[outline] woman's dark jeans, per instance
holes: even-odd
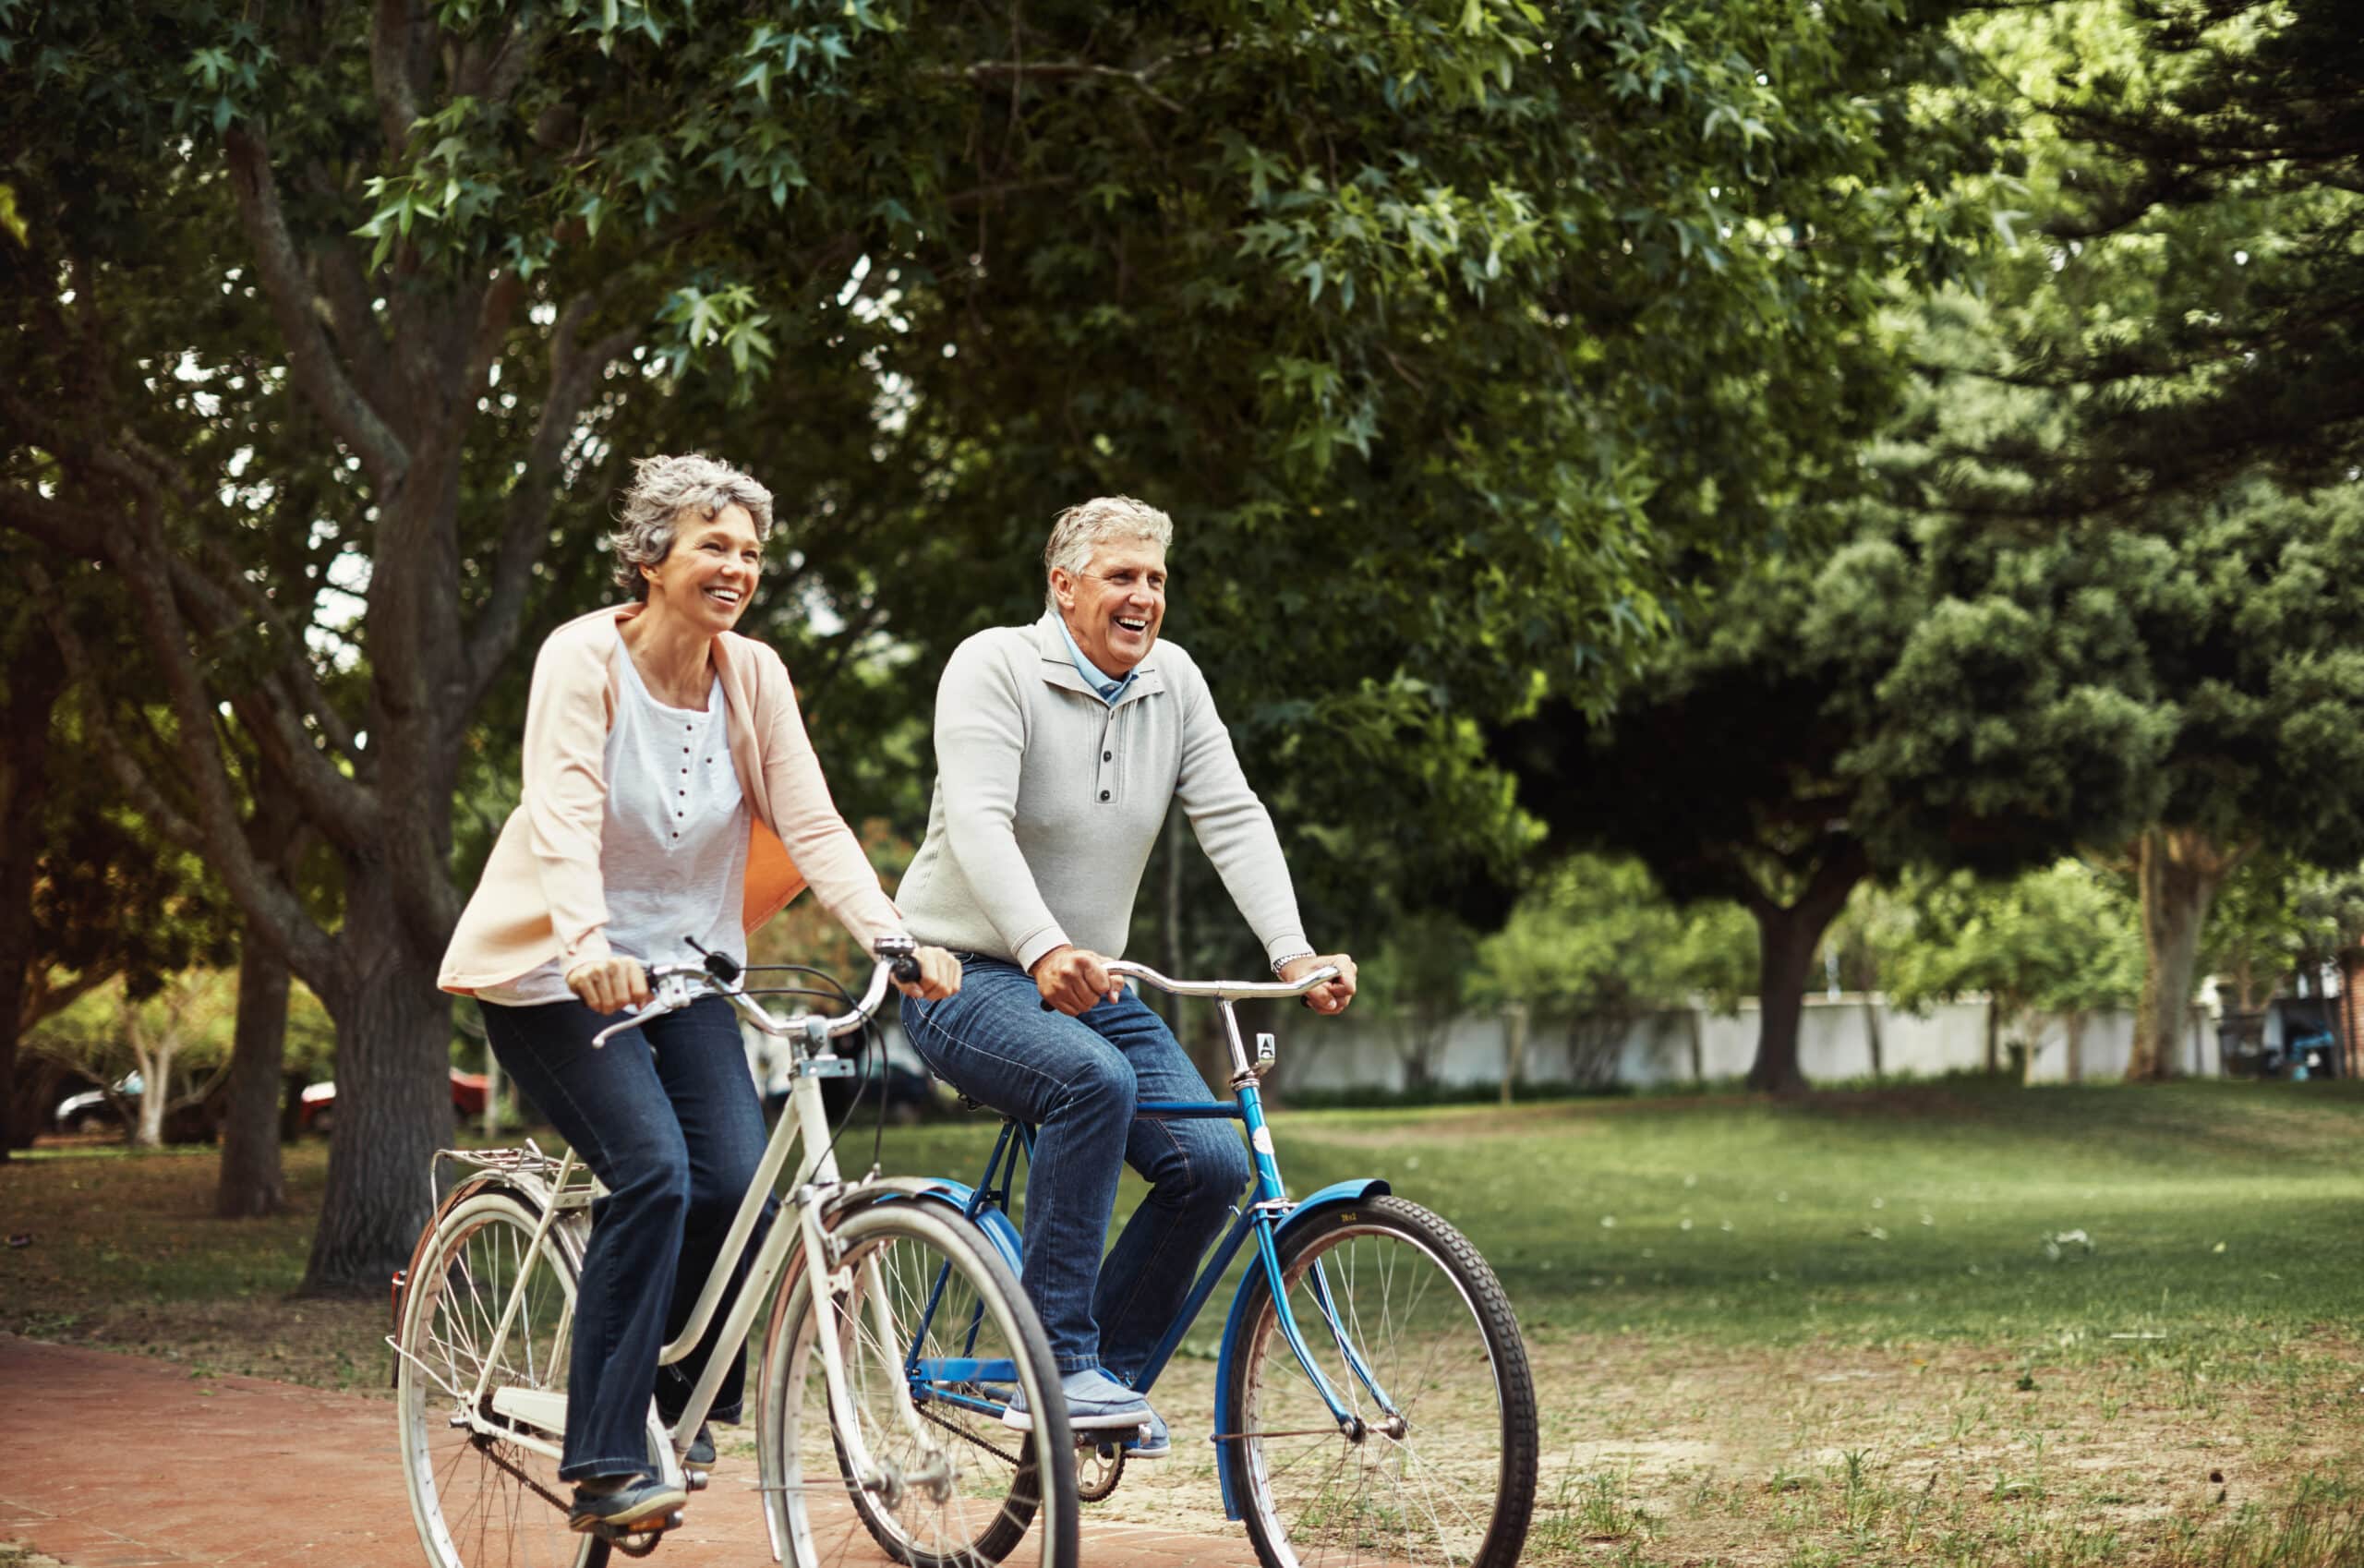
[[[992,1109],[1037,1125],[1024,1199],[1022,1281],[1062,1372],[1100,1366],[1124,1381],[1137,1377],[1171,1323],[1199,1265],[1253,1176],[1248,1151],[1230,1121],[1135,1119],[1140,1102],[1203,1102],[1212,1098],[1207,1084],[1159,1016],[1129,990],[1075,1017],[1043,1010],[1035,983],[1013,963],[963,952],[963,989],[937,1002],[904,999],[901,1014],[911,1043],[937,1075]],[[1104,1261],[1102,1255],[1122,1167],[1129,1163],[1152,1186]]]
[[[593,1206],[594,1224],[579,1282],[561,1479],[650,1472],[644,1424],[652,1391],[669,1419],[686,1405],[777,1204],[767,1207],[706,1338],[689,1357],[659,1369],[660,1350],[685,1325],[762,1156],[768,1136],[734,1015],[728,1002],[712,995],[593,1048],[591,1036],[612,1020],[574,1000],[522,1007],[483,1005],[488,1038],[503,1068],[609,1189]],[[733,1345],[711,1418],[735,1422],[743,1400],[744,1346]]]

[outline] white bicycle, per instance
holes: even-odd
[[[652,1465],[666,1481],[700,1491],[709,1479],[682,1460],[775,1284],[779,1287],[754,1396],[760,1490],[774,1556],[802,1567],[885,1557],[912,1568],[957,1568],[978,1562],[971,1541],[1020,1538],[1033,1522],[1036,1568],[1072,1568],[1078,1562],[1076,1476],[1071,1435],[1048,1342],[1013,1272],[979,1232],[911,1180],[840,1177],[819,1085],[855,1069],[831,1044],[863,1030],[896,976],[917,974],[909,939],[886,938],[864,995],[841,1016],[778,1018],[753,996],[730,959],[653,969],[649,1007],[602,1032],[601,1041],[709,994],[722,995],[754,1026],[794,1045],[791,1096],[687,1324],[661,1356],[681,1361],[704,1336],[793,1149],[802,1144],[795,1172],[688,1405],[669,1429],[651,1403],[645,1435]],[[440,1203],[394,1286],[396,1381],[404,1479],[424,1549],[434,1568],[600,1568],[614,1551],[646,1556],[681,1515],[625,1530],[569,1528],[569,1488],[559,1480],[576,1285],[596,1189],[573,1152],[554,1159],[529,1142],[523,1148],[440,1152],[465,1173]],[[1022,1432],[998,1418],[1017,1391],[1039,1417]]]

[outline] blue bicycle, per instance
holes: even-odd
[[[1333,1184],[1296,1201],[1286,1195],[1260,1100],[1260,1080],[1275,1060],[1272,1035],[1260,1034],[1251,1058],[1236,1023],[1236,1002],[1299,996],[1336,972],[1321,969],[1295,983],[1176,982],[1140,964],[1114,962],[1109,973],[1218,1004],[1232,1059],[1232,1101],[1140,1104],[1136,1115],[1154,1118],[1233,1118],[1246,1125],[1256,1181],[1133,1386],[1148,1393],[1244,1246],[1254,1246],[1222,1337],[1212,1432],[1226,1516],[1243,1521],[1267,1568],[1369,1562],[1513,1567],[1527,1535],[1536,1493],[1538,1441],[1532,1374],[1511,1306],[1492,1270],[1456,1229],[1373,1176]],[[1033,1128],[1006,1120],[978,1183],[928,1182],[924,1200],[956,1207],[986,1234],[1014,1269],[1022,1267],[1021,1236],[1007,1212]],[[915,1390],[986,1413],[995,1409],[996,1368],[942,1354],[962,1339],[960,1326],[933,1323],[915,1339],[906,1367]],[[1022,1474],[1000,1511],[970,1542],[974,1557],[995,1561],[1023,1535],[1038,1488]],[[1079,1438],[1079,1496],[1103,1500],[1121,1479],[1125,1451],[1098,1432]]]

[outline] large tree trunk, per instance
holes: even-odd
[[[278,1213],[286,1207],[280,1136],[284,1037],[291,981],[284,957],[271,950],[250,922],[242,943],[237,1005],[215,1206],[219,1218],[259,1217]]]
[[[1818,864],[1806,888],[1792,904],[1783,906],[1763,897],[1749,901],[1757,924],[1760,948],[1760,1034],[1757,1055],[1745,1081],[1751,1089],[1780,1093],[1798,1092],[1809,1087],[1798,1064],[1799,1034],[1804,995],[1815,949],[1855,884],[1868,872],[1868,860],[1858,847],[1839,846]]]
[[[285,1035],[291,982],[289,959],[266,928],[249,917],[242,932],[237,1007],[224,1112],[215,1210],[221,1218],[260,1217],[277,1213],[286,1207],[281,1152]],[[283,778],[264,777],[247,835],[255,854],[292,887],[298,881],[298,863],[311,836],[301,826],[299,804]]]
[[[376,930],[383,940],[354,942],[347,953],[377,951],[375,967],[324,986],[314,983],[335,1027],[337,1109],[320,1219],[299,1294],[367,1295],[383,1291],[392,1272],[404,1265],[428,1212],[429,1164],[451,1129],[450,998],[435,986],[435,963],[416,957],[403,939],[382,884],[347,887],[347,937]]]
[[[0,744],[0,1162],[7,1159],[12,1149],[30,1144],[43,1105],[26,1117],[17,1116],[16,1067],[27,991],[37,942],[31,899],[34,870],[44,839],[38,822],[49,788],[47,758],[52,711],[66,682],[63,662],[54,643],[35,632],[11,657],[8,675],[11,687]]]
[[[2188,1025],[2199,945],[2213,898],[2247,851],[2219,848],[2196,830],[2156,826],[2140,835],[2135,851],[2146,963],[2127,1077],[2129,1081],[2162,1080],[2176,1071],[2175,1050]]]

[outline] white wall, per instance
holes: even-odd
[[[1800,1024],[1800,1067],[1810,1082],[1864,1077],[1872,1074],[1871,1024],[1877,1022],[1882,1073],[1924,1076],[1984,1068],[1986,1050],[1988,1005],[1982,999],[1944,1004],[1921,1016],[1891,1008],[1878,997],[1808,998]],[[1703,1008],[1669,1010],[1646,1016],[1627,1026],[1615,1046],[1614,1081],[1636,1087],[1693,1080],[1694,1030],[1704,1078],[1743,1078],[1755,1059],[1759,1008],[1751,999],[1736,1016],[1719,1016]],[[1403,1064],[1387,1024],[1351,1014],[1336,1020],[1280,1020],[1281,1089],[1402,1088]],[[1468,1015],[1450,1026],[1435,1075],[1446,1085],[1498,1083],[1504,1074],[1508,1023],[1497,1015]],[[2081,1033],[2081,1078],[2100,1081],[2122,1077],[2130,1053],[2134,1019],[2130,1010],[2085,1014]],[[1529,1030],[1521,1076],[1526,1082],[1565,1082],[1576,1078],[1566,1031],[1550,1026]],[[2031,1081],[2063,1082],[2068,1079],[2066,1021],[2054,1017],[2035,1027]],[[2221,1070],[2214,1026],[2197,1009],[2173,1066],[2178,1073],[2212,1076]],[[2025,1027],[2005,1031],[2006,1042],[2026,1032]]]

